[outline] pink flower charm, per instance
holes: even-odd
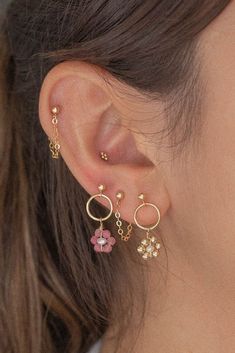
[[[91,242],[94,246],[94,250],[97,252],[102,252],[109,253],[112,251],[112,247],[116,242],[115,238],[111,236],[111,234],[109,230],[106,230],[96,229],[95,233],[91,238],[90,240]]]

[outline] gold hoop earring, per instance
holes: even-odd
[[[104,185],[99,185],[98,189],[99,193],[92,196],[91,196],[87,202],[86,207],[87,214],[88,214],[90,218],[101,223],[99,228],[95,230],[95,234],[90,238],[90,240],[94,247],[94,250],[99,253],[102,252],[106,253],[110,253],[112,250],[113,245],[117,242],[113,236],[112,237],[110,231],[106,229],[104,229],[103,222],[111,217],[113,210],[113,205],[111,199],[106,195],[102,193],[105,189]],[[103,198],[107,201],[108,201],[110,208],[110,210],[107,216],[100,218],[96,217],[91,213],[90,209],[90,205],[93,200],[98,197]]]
[[[60,150],[61,147],[59,143],[58,124],[58,119],[59,107],[56,107],[56,106],[51,109],[52,119],[51,121],[53,125],[53,135],[52,139],[48,138],[50,142],[49,141],[49,146],[52,156],[52,158],[57,159],[59,158],[59,154]]]
[[[142,204],[138,206],[135,210],[134,215],[134,220],[136,225],[141,229],[146,231],[146,238],[142,240],[140,245],[138,246],[137,250],[140,255],[142,255],[142,258],[146,260],[147,259],[158,256],[161,245],[157,240],[156,237],[151,235],[150,232],[156,228],[159,225],[161,217],[159,208],[154,204],[146,202],[145,202],[143,193],[142,195],[141,193],[138,197],[142,202]],[[153,225],[147,226],[145,226],[139,223],[138,218],[138,214],[139,210],[147,206],[151,207],[156,211],[157,215],[157,219],[156,221]]]
[[[122,226],[123,225],[122,223],[120,211],[120,201],[123,200],[125,195],[123,191],[118,191],[116,194],[116,200],[117,198],[116,207],[115,218],[117,219],[116,224],[118,228],[118,233],[122,241],[127,241],[130,239],[132,230],[133,228],[131,223],[128,224],[127,228],[127,232],[125,235]]]

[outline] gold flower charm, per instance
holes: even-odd
[[[154,236],[150,236],[152,237],[148,237],[142,240],[140,245],[139,245],[137,249],[138,253],[142,255],[142,258],[146,260],[153,257],[157,257],[159,254],[159,250],[161,246],[161,245]]]

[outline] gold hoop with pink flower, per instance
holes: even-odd
[[[99,253],[101,252],[106,253],[110,253],[112,250],[113,245],[115,245],[116,241],[114,237],[112,236],[110,231],[104,228],[103,222],[111,217],[113,210],[113,205],[111,199],[103,193],[105,189],[104,185],[99,185],[98,190],[99,188],[99,193],[92,196],[91,196],[87,202],[86,207],[87,212],[90,217],[91,218],[96,221],[100,222],[100,227],[96,230],[94,234],[90,239],[90,240],[94,247],[94,250]],[[107,201],[108,201],[109,207],[109,212],[107,216],[101,218],[95,217],[92,213],[90,209],[90,205],[93,200],[98,197],[103,198]]]

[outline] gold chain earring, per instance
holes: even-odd
[[[127,232],[125,235],[122,226],[123,225],[122,223],[120,211],[120,201],[123,200],[123,199],[125,195],[123,191],[118,191],[116,194],[116,200],[117,198],[116,207],[115,218],[117,219],[116,224],[118,228],[118,233],[120,236],[121,240],[126,241],[127,241],[130,239],[132,230],[133,228],[131,222],[127,227]]]
[[[55,106],[51,109],[52,119],[51,121],[53,125],[53,136],[51,140],[49,137],[49,147],[52,154],[52,158],[57,159],[59,158],[59,154],[60,150],[61,147],[59,143],[58,126],[58,118],[59,108]]]
[[[106,229],[105,231],[104,227],[103,222],[111,217],[113,210],[113,205],[111,199],[102,192],[106,189],[104,185],[99,185],[98,189],[99,193],[92,196],[91,196],[87,202],[86,206],[86,210],[90,218],[101,223],[99,228],[95,230],[95,234],[90,238],[91,243],[93,244],[94,248],[95,251],[101,253],[99,252],[110,253],[112,250],[112,248],[116,241],[114,237],[112,237],[110,231]],[[93,200],[98,197],[103,198],[107,201],[108,201],[110,208],[108,215],[102,218],[98,218],[93,215],[90,210],[90,205]]]
[[[146,260],[153,257],[157,257],[159,254],[159,250],[161,246],[161,244],[157,241],[156,237],[151,235],[151,231],[155,229],[158,225],[161,217],[159,208],[154,204],[145,202],[143,193],[142,195],[141,193],[138,197],[142,202],[142,204],[138,206],[135,210],[134,215],[134,220],[137,226],[141,229],[146,231],[146,238],[142,240],[140,245],[138,246],[137,250],[140,255],[142,255],[142,258]],[[156,212],[157,214],[157,218],[156,222],[152,225],[147,227],[140,224],[138,220],[138,214],[139,210],[147,206],[152,207]]]

